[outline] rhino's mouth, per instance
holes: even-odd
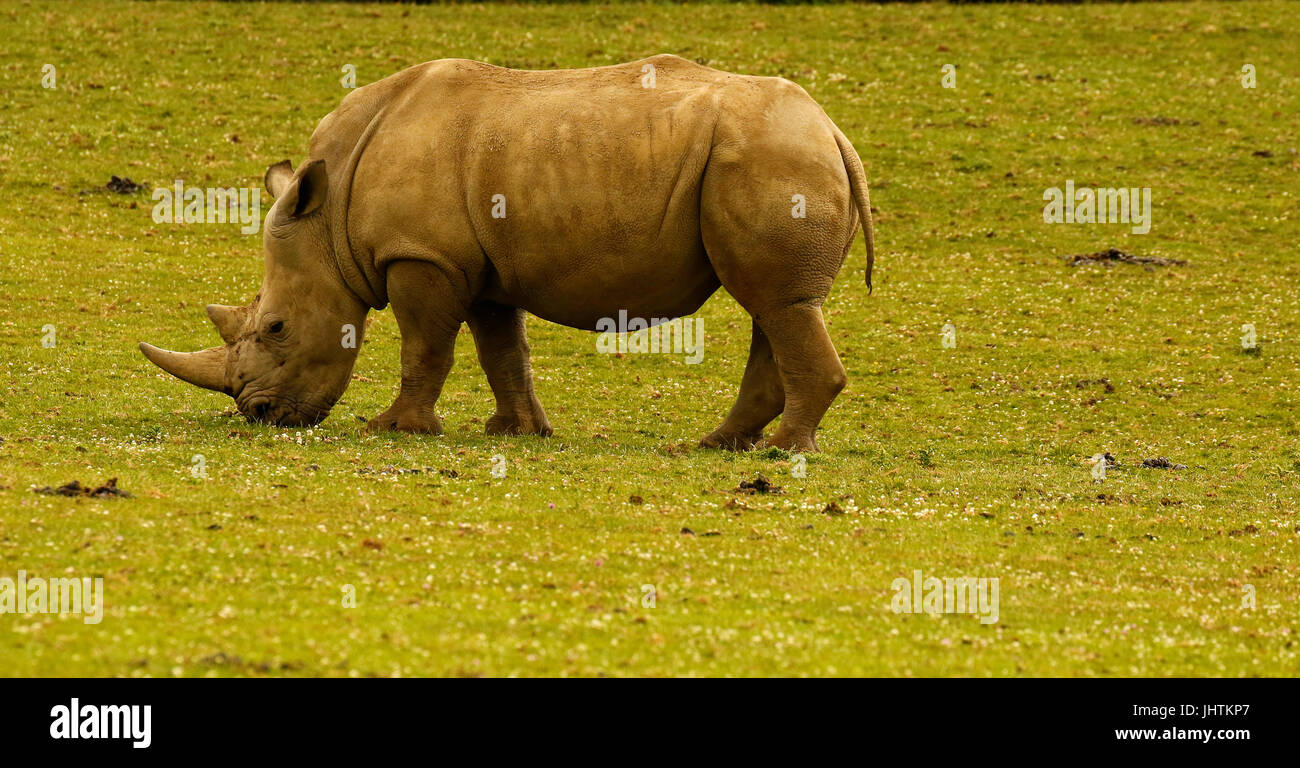
[[[260,393],[236,398],[236,406],[249,422],[266,424],[274,426],[314,426],[322,421],[329,413],[330,407],[322,407],[306,401],[298,401],[290,398],[272,397]]]

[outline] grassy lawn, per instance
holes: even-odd
[[[9,675],[1061,675],[1074,676],[1295,675],[1300,586],[1300,445],[1296,425],[1299,348],[1300,13],[1284,2],[1065,7],[388,6],[0,2],[0,377],[0,576],[102,576],[103,623],[50,614],[0,615],[0,670]],[[343,98],[342,67],[354,64],[359,85],[433,58],[460,57],[535,69],[606,65],[671,51],[732,72],[786,76],[809,90],[856,145],[871,178],[879,248],[874,296],[865,290],[860,237],[824,309],[851,382],[827,415],[804,478],[780,451],[731,454],[693,448],[731,408],[748,348],[749,317],[723,292],[703,307],[708,347],[699,366],[678,355],[600,355],[594,335],[531,320],[534,369],[555,437],[497,439],[482,434],[493,403],[466,329],[439,410],[448,432],[440,437],[366,436],[361,421],[387,408],[397,390],[399,337],[391,311],[375,313],[349,392],[319,428],[287,431],[245,423],[228,398],[174,381],[138,354],[138,340],[187,351],[219,343],[202,306],[247,303],[261,282],[261,238],[231,225],[155,224],[150,194],[105,191],[112,174],[153,186],[260,187],[265,167],[285,157],[301,163],[314,125]],[[999,618],[894,613],[892,581],[915,572],[1000,579]],[[1044,189],[1077,185],[1152,189],[1151,233],[1135,236],[1125,224],[1044,224]],[[1064,256],[1112,249],[1188,262],[1181,266],[1066,264]],[[130,499],[63,498],[31,489],[114,478]],[[1121,462],[1096,484],[1084,460],[1103,451]],[[784,491],[750,496],[736,489],[759,472]],[[1242,324],[1255,324],[1259,347],[1242,351]],[[42,65],[54,65],[58,87],[42,88]],[[956,66],[956,88],[941,87],[944,64]],[[1141,469],[1157,456],[1188,468]],[[941,327],[952,322],[957,347],[941,345]],[[1244,65],[1256,68],[1257,88],[1242,87]]]

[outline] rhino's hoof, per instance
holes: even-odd
[[[815,438],[812,434],[802,434],[791,432],[784,432],[780,429],[765,443],[764,447],[776,447],[794,453],[815,453],[819,451]]]
[[[500,414],[496,414],[488,420],[485,426],[485,434],[492,436],[536,435],[549,438],[553,432],[549,424],[544,418],[539,421],[531,419],[524,419],[517,416],[504,416]]]
[[[441,422],[436,415],[430,414],[426,415],[403,410],[395,413],[389,410],[369,421],[366,426],[366,431],[372,433],[387,431],[403,432],[419,434],[441,435],[443,431]]]
[[[702,448],[715,448],[736,451],[747,451],[755,447],[762,439],[762,433],[725,432],[721,430],[717,430],[702,439],[698,445]]]

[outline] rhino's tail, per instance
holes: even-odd
[[[865,275],[866,284],[870,291],[872,287],[872,274],[874,262],[874,235],[867,180],[862,162],[850,142],[840,129],[832,121],[832,126],[859,213],[861,217],[866,246],[867,261]]]

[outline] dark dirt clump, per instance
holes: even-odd
[[[1111,248],[1107,250],[1088,254],[1076,254],[1065,257],[1067,264],[1071,266],[1087,262],[1099,262],[1104,263],[1108,266],[1116,262],[1152,266],[1183,266],[1187,264],[1185,260],[1156,257],[1145,257],[1132,255],[1115,248]]]
[[[56,488],[48,486],[33,488],[34,492],[45,495],[55,495],[69,497],[114,498],[130,498],[131,494],[117,487],[117,477],[108,479],[104,484],[94,488],[82,486],[77,479]]]
[[[145,187],[132,181],[130,178],[124,178],[113,175],[110,181],[106,184],[106,188],[111,191],[120,194],[134,194],[143,191]]]
[[[754,481],[742,481],[737,489],[738,492],[750,494],[783,493],[782,488],[771,484],[769,480],[760,474],[756,474]]]
[[[1172,469],[1176,470],[1187,469],[1186,465],[1172,463],[1169,459],[1162,457],[1144,459],[1141,466],[1145,468],[1149,468]]]

